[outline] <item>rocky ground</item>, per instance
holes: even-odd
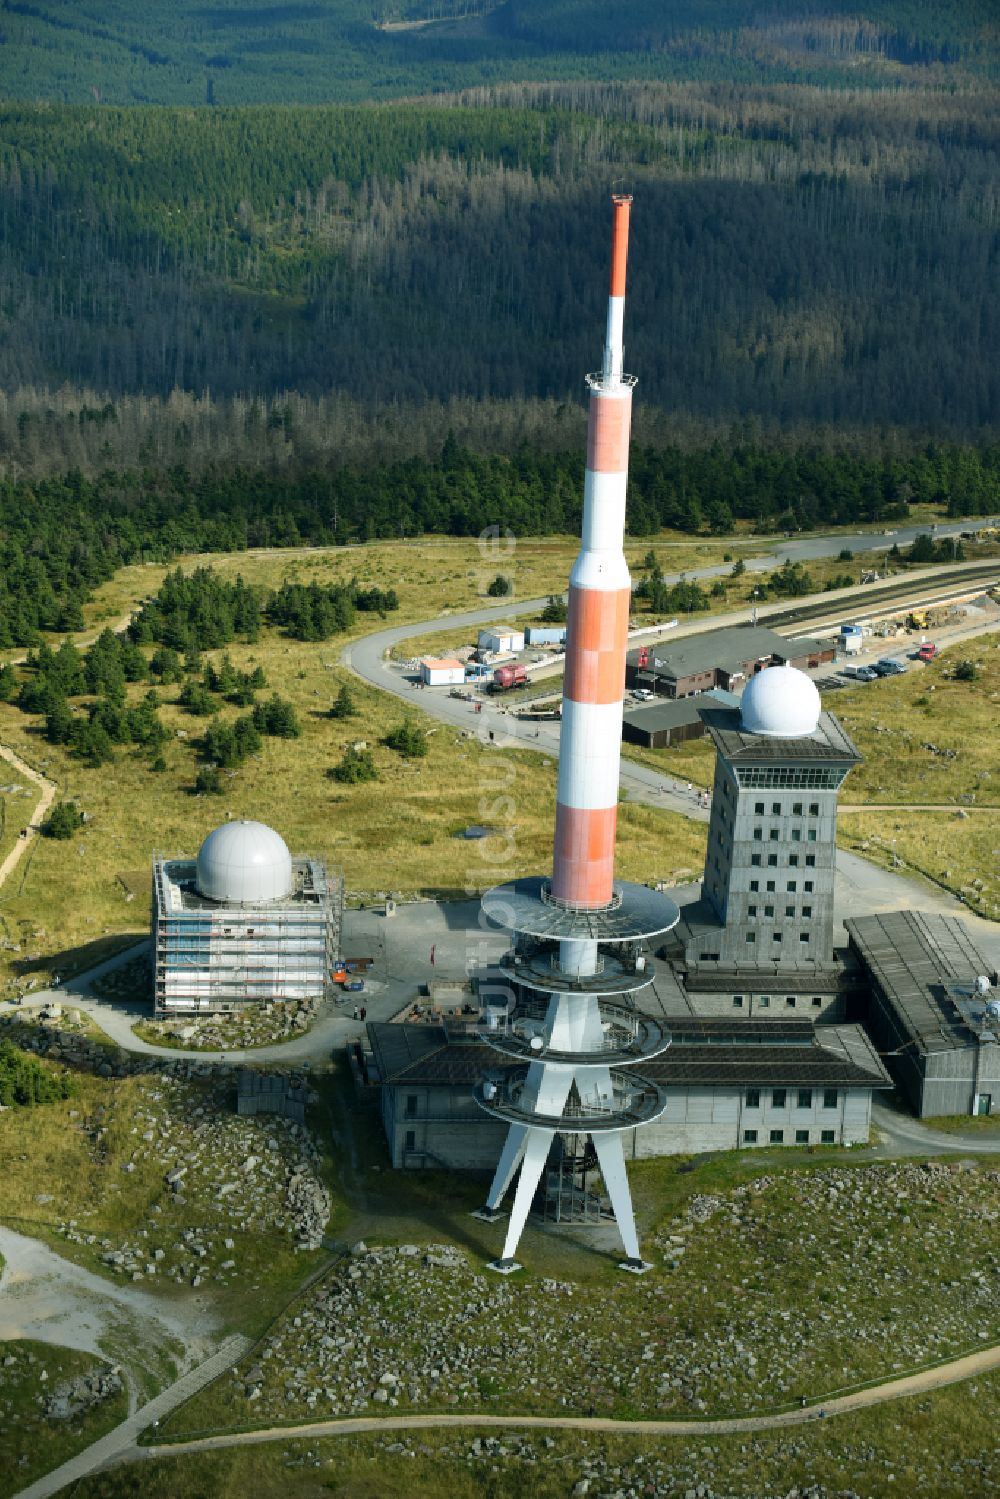
[[[122,1378],[118,1369],[82,1354],[36,1342],[17,1341],[0,1345],[0,1496],[14,1493],[50,1464],[53,1454],[57,1461],[124,1416],[126,1403]]]
[[[188,1017],[143,1021],[135,1027],[136,1034],[153,1044],[182,1047],[186,1050],[209,1050],[242,1049],[272,1045],[307,1031],[315,1020],[320,1008],[320,1000],[270,1002],[251,1006],[233,1016]]]
[[[221,1422],[270,1419],[349,1414],[381,1408],[559,1410],[620,1414],[750,1413],[793,1404],[801,1393],[813,1398],[977,1347],[1000,1338],[1000,1173],[955,1163],[827,1167],[765,1176],[717,1196],[698,1195],[649,1242],[658,1271],[638,1281],[622,1278],[597,1285],[550,1279],[498,1280],[452,1246],[356,1246],[347,1262],[314,1291],[295,1316],[278,1323],[252,1361],[232,1371]]]
[[[279,1236],[292,1240],[297,1249],[318,1248],[329,1217],[332,1200],[318,1176],[319,1156],[309,1130],[290,1121],[266,1115],[243,1119],[233,1113],[232,1084],[223,1074],[198,1087],[188,1078],[162,1074],[141,1079],[142,1101],[132,1110],[131,1143],[120,1168],[126,1175],[154,1163],[163,1184],[143,1226],[122,1240],[87,1231],[86,1222],[73,1218],[57,1222],[55,1229],[71,1242],[96,1247],[106,1267],[135,1281],[158,1277],[197,1287],[208,1279],[225,1286],[243,1274],[242,1252],[250,1237]],[[103,1124],[98,1116],[81,1122],[100,1147]]]

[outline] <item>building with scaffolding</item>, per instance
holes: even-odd
[[[322,861],[311,857],[292,857],[280,834],[256,821],[233,821],[216,828],[205,840],[196,860],[156,858],[152,868],[152,925],[154,960],[154,1006],[157,1016],[218,1013],[267,1002],[320,1000],[330,991],[334,961],[339,949],[343,900],[343,878],[329,873]]]

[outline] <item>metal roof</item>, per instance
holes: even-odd
[[[851,942],[869,974],[879,987],[918,1051],[924,1054],[978,1045],[978,1036],[966,1023],[945,990],[955,982],[971,983],[978,975],[990,973],[990,967],[975,946],[966,927],[956,918],[909,911],[898,911],[848,920],[844,924]]]
[[[859,1025],[813,1027],[809,1021],[733,1022],[669,1017],[668,1025],[676,1043],[655,1060],[644,1063],[643,1072],[661,1086],[833,1086],[882,1088],[892,1086],[891,1079]],[[368,1023],[367,1030],[381,1081],[396,1086],[435,1086],[472,1088],[486,1071],[493,1075],[517,1069],[484,1043],[466,1033],[451,1039],[445,1026]]]
[[[717,668],[731,673],[750,663],[777,657],[780,662],[799,660],[819,652],[830,649],[829,645],[809,637],[790,640],[767,628],[747,625],[729,627],[649,647],[650,672],[674,679]],[[628,652],[629,664],[638,665],[638,650]]]
[[[739,702],[735,696],[720,689],[712,689],[686,698],[667,700],[628,708],[623,715],[623,721],[643,732],[652,733],[698,722],[702,715],[700,710],[704,707],[719,707],[734,708]]]
[[[705,709],[702,714],[708,731],[720,753],[730,762],[739,765],[762,763],[790,764],[822,761],[852,764],[859,762],[862,757],[845,729],[831,713],[822,712],[815,733],[799,738],[764,737],[744,730],[739,710],[719,709]]]

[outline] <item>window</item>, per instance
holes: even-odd
[[[802,909],[802,914],[803,918],[810,918],[812,915],[812,905],[804,905]]]
[[[749,917],[756,917],[757,913],[757,904],[750,904],[747,909],[747,913]]]
[[[821,1130],[821,1142],[824,1144],[835,1144],[835,1131],[830,1129]]]
[[[775,1144],[782,1144],[784,1139],[784,1133],[781,1128],[770,1129],[770,1143]]]
[[[796,891],[797,883],[795,879],[787,881],[786,892],[793,893]]]
[[[766,883],[766,890],[769,894],[775,892],[775,881],[769,879]]]
[[[771,828],[769,831],[769,841],[776,842],[779,840],[779,829],[775,828]]]
[[[794,1009],[796,1006],[796,996],[786,996],[786,1008],[790,1008]]]
[[[762,800],[754,803],[754,809],[755,815],[763,815],[765,812],[765,804]]]
[[[795,909],[794,905],[786,905],[784,909],[786,917],[794,917]]]
[[[764,914],[766,918],[773,918],[774,914],[774,905],[765,905],[764,910]]]
[[[807,840],[811,842],[817,841],[817,830],[811,827],[807,832]]]
[[[720,954],[716,952],[707,951],[700,954],[700,960],[704,962],[718,962],[720,959]]]
[[[774,854],[769,854],[767,862],[769,867],[777,867],[778,861],[778,857]]]
[[[756,940],[756,932],[747,932],[745,935],[745,942],[748,946],[754,944]]]
[[[795,1138],[796,1144],[809,1144],[809,1133],[808,1129],[797,1129],[795,1132]]]
[[[815,867],[815,855],[807,854],[805,857],[807,867]]]
[[[839,1099],[839,1094],[837,1089],[833,1088],[828,1088],[824,1090],[823,1099],[823,1105],[824,1109],[832,1109],[837,1108]]]
[[[762,995],[758,997],[758,1008],[768,1008],[770,1005],[770,996],[766,995]]]
[[[793,803],[792,809],[793,815],[801,816],[803,812],[803,804],[800,800]]]
[[[743,1009],[744,1000],[742,995],[733,995],[733,1008]]]
[[[749,1109],[756,1109],[760,1107],[760,1090],[757,1088],[747,1088],[745,1095],[745,1107]]]
[[[814,889],[814,883],[811,879],[804,882],[804,891],[807,893],[812,893]]]
[[[405,1152],[413,1152],[415,1149],[415,1132],[412,1130],[408,1130],[405,1135],[404,1148]]]
[[[790,867],[798,867],[799,857],[797,853],[789,854],[788,862]]]
[[[811,1003],[813,1008],[816,1009],[821,1009],[823,1001],[820,997],[813,996]]]
[[[772,815],[780,815],[783,807],[779,801],[776,801],[772,803]]]
[[[759,880],[755,879],[750,880],[750,892],[754,893],[759,891]]]
[[[782,941],[782,933],[776,930],[771,933],[772,943],[780,944]]]
[[[406,1095],[406,1108],[405,1106],[406,1117],[412,1118],[417,1115],[418,1099],[417,1095]]]
[[[753,830],[753,841],[762,841],[763,837],[763,831],[761,827],[755,827]]]
[[[793,828],[791,832],[791,838],[793,842],[801,842],[801,830],[798,828]]]
[[[786,1090],[783,1088],[776,1088],[772,1090],[772,1106],[775,1108],[784,1108],[786,1105]]]
[[[799,940],[801,944],[808,944],[810,940],[810,934],[807,932],[803,932],[799,934]]]
[[[800,1108],[812,1108],[812,1090],[809,1088],[802,1088],[798,1090],[798,1101],[797,1106]]]
[[[758,1132],[756,1128],[746,1128],[743,1133],[743,1139],[745,1144],[757,1144]]]
[[[818,802],[810,802],[809,807],[809,816],[818,816],[820,809]]]
[[[751,867],[760,867],[762,862],[760,854],[751,854]]]

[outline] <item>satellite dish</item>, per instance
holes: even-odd
[[[990,978],[985,975],[979,975],[975,980],[974,986],[976,994],[984,998],[991,988]]]

